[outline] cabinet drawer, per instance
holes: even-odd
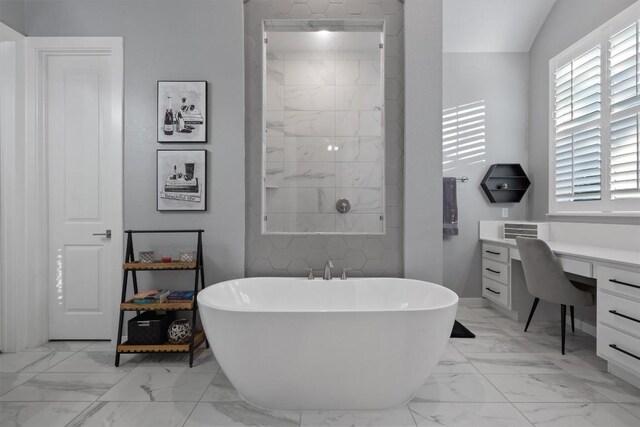
[[[508,248],[500,246],[493,245],[487,244],[483,244],[482,249],[483,252],[482,255],[485,258],[497,261],[503,263],[507,263],[508,259]]]
[[[508,278],[508,265],[499,263],[488,259],[483,259],[482,262],[483,276],[502,283],[505,285],[509,283]]]
[[[593,277],[592,265],[590,262],[567,258],[560,256],[558,258],[562,266],[564,271],[570,273],[586,277]]]
[[[599,323],[597,329],[597,355],[609,361],[626,368],[636,374],[640,374],[640,339],[631,336],[603,325]]]
[[[509,287],[497,282],[486,277],[484,277],[482,283],[483,286],[482,295],[488,299],[501,305],[507,308],[511,308],[509,306],[510,299],[509,298]]]
[[[635,298],[640,300],[640,273],[637,271],[632,271],[607,267],[602,266],[598,266],[597,283],[598,289],[612,291],[617,293]]]
[[[615,327],[638,337],[640,337],[640,302],[638,302],[599,291],[597,302],[597,316],[598,322]]]

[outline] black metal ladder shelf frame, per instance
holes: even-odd
[[[196,324],[198,308],[197,304],[198,282],[200,282],[200,287],[203,291],[205,287],[204,268],[202,244],[202,237],[203,229],[188,230],[124,230],[127,235],[127,240],[125,254],[125,263],[123,266],[123,278],[121,300],[121,305],[126,302],[129,272],[131,274],[134,294],[138,293],[137,271],[195,271],[195,276],[193,292],[194,292],[192,306],[191,310],[177,310],[180,311],[192,311],[192,316],[191,323],[192,333],[188,351],[189,355],[189,366],[193,367],[193,357],[195,349],[201,345],[202,341],[195,343],[196,329]],[[197,233],[196,265],[192,268],[172,268],[163,269],[127,268],[125,264],[135,262],[133,243],[133,234],[167,234],[170,233],[180,233],[184,234],[193,233]],[[142,311],[146,311],[143,304],[140,304],[140,310],[126,310],[119,306],[119,320],[117,340],[115,360],[115,366],[118,367],[120,362],[120,355],[123,353],[185,353],[185,350],[174,351],[168,350],[120,351],[120,347],[122,343],[122,336],[124,317],[125,311],[136,311],[137,315]],[[209,348],[208,341],[204,335],[204,342],[207,348]],[[164,311],[159,308],[152,311]]]

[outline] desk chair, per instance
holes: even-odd
[[[572,330],[575,333],[574,318],[574,306],[593,306],[595,302],[595,286],[592,290],[584,285],[585,289],[580,289],[580,283],[570,281],[564,272],[561,264],[549,247],[543,240],[532,238],[517,237],[516,241],[520,256],[527,288],[529,293],[535,298],[524,330],[526,333],[540,299],[561,305],[561,325],[562,355],[565,353],[566,305],[570,306]]]

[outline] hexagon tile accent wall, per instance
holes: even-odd
[[[398,0],[248,0],[245,4],[245,108],[246,184],[246,231],[245,276],[306,276],[306,268],[322,269],[327,259],[336,259],[336,276],[343,266],[353,268],[351,276],[403,276],[402,231],[404,144],[404,63],[403,4]],[[385,235],[303,236],[261,235],[261,143],[262,123],[261,119],[262,95],[262,19],[289,19],[384,19],[386,32],[385,49],[385,150],[386,204],[385,211],[387,231]]]

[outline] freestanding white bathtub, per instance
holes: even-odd
[[[244,400],[259,407],[273,409],[384,409],[398,406],[410,400],[427,379],[443,352],[451,332],[459,299],[454,292],[436,284],[409,279],[375,278],[323,281],[292,278],[248,278],[223,282],[207,288],[198,294],[198,302],[205,331],[219,364]]]

